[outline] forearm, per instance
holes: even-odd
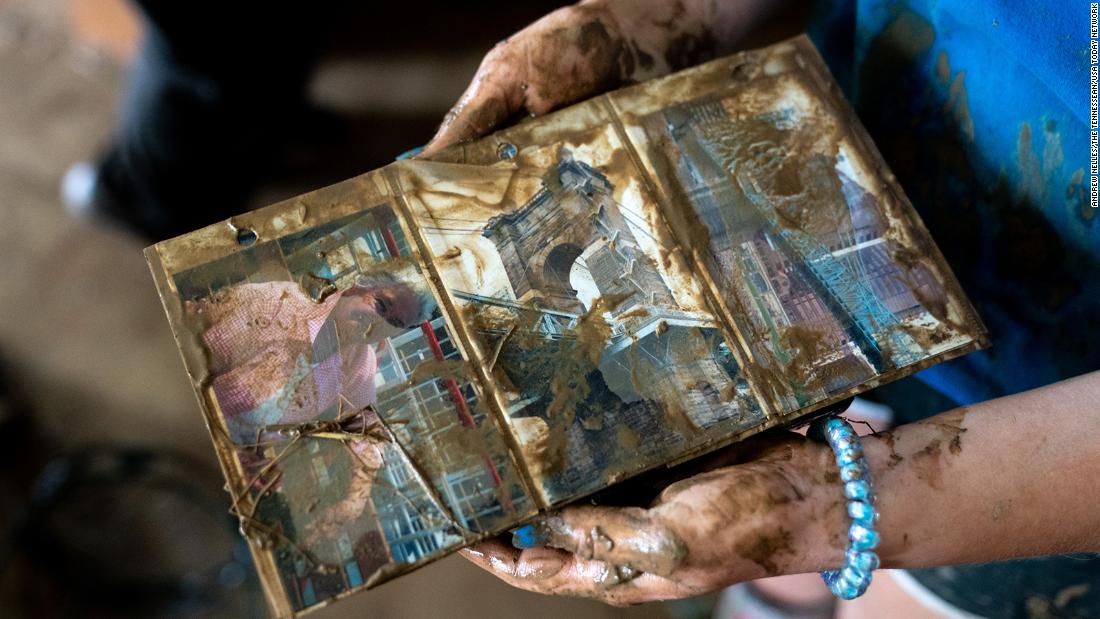
[[[893,432],[863,440],[877,492],[882,540],[880,554],[886,567],[914,567],[984,561],[1078,551],[1100,551],[1100,392],[1100,371],[1028,392],[950,411],[922,422],[899,427]]]
[[[536,591],[585,596],[621,604],[691,596],[749,579],[838,568],[844,562],[847,516],[837,467],[829,447],[795,435],[771,434],[722,453],[701,472],[668,486],[649,509],[578,505],[536,520],[526,535],[539,541],[520,551],[494,540],[467,553],[467,557],[517,586]],[[1100,431],[1100,372],[1030,392],[953,411],[863,440],[881,510],[879,553],[885,567],[923,567],[1100,549],[1100,536],[1095,525],[1100,508],[1100,456],[1095,440]]]

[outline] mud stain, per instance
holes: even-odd
[[[452,246],[444,252],[437,257],[441,260],[448,260],[452,259],[457,258],[462,255],[462,249],[456,246]]]
[[[898,454],[895,446],[896,438],[892,432],[883,432],[877,434],[880,440],[887,446],[890,451],[889,460],[886,466],[891,469],[895,467],[899,464],[904,461],[904,457]]]
[[[735,552],[741,557],[754,563],[760,567],[766,575],[770,576],[779,574],[780,570],[776,560],[776,555],[789,554],[794,554],[792,533],[779,526],[776,533],[770,535],[762,534],[748,541],[734,547]]]
[[[429,359],[420,362],[414,370],[409,379],[410,385],[417,385],[432,379],[440,379],[451,378],[463,382],[473,382],[475,374],[468,361],[458,359],[450,360]]]
[[[922,449],[911,456],[916,477],[933,488],[942,489],[942,464],[941,460],[942,444],[941,439],[933,439]]]

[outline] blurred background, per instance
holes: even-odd
[[[140,250],[178,222],[136,229],[122,217],[107,225],[71,214],[97,208],[97,171],[119,139],[121,98],[130,68],[138,61],[145,23],[135,6],[124,0],[0,0],[0,341],[0,617],[132,616],[203,617],[268,615],[246,552],[227,512],[228,501],[208,437]],[[553,2],[393,3],[387,8],[343,10],[326,25],[283,21],[271,27],[266,12],[229,17],[208,2],[185,2],[184,23],[225,22],[210,38],[199,37],[213,61],[235,40],[245,49],[243,58],[285,57],[310,38],[323,41],[303,83],[310,109],[291,120],[273,113],[266,139],[238,136],[232,117],[210,121],[228,140],[275,153],[261,170],[227,152],[215,152],[227,189],[198,178],[184,179],[178,198],[197,201],[202,225],[227,216],[223,208],[250,209],[383,165],[397,154],[427,141],[491,44],[554,8]],[[514,590],[455,556],[315,613],[317,619],[344,617],[690,617],[706,615],[710,600],[620,610],[585,601],[545,597]],[[279,89],[264,93],[265,81],[285,68],[265,63],[254,76],[247,65],[230,68],[250,75],[264,98],[277,99]]]

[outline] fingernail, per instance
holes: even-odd
[[[396,156],[394,160],[401,160],[410,159],[423,152],[426,146],[419,146],[404,152]]]
[[[544,579],[549,578],[559,573],[563,568],[565,564],[564,559],[560,556],[552,555],[535,559],[522,559],[517,565],[515,569],[515,576],[526,579]]]
[[[471,558],[475,558],[480,559],[486,557],[485,553],[479,550],[472,548],[463,548],[458,551],[458,553]]]
[[[545,545],[547,534],[545,527],[528,524],[515,529],[512,536],[512,546],[518,549],[527,549],[541,547]]]
[[[516,566],[513,560],[507,557],[503,557],[495,554],[490,554],[488,560],[490,568],[503,574],[512,575],[514,574]]]

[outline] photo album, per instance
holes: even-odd
[[[443,152],[431,160],[404,161],[152,246],[145,252],[228,483],[230,510],[238,516],[275,615],[292,616],[385,581],[646,471],[671,466],[775,427],[797,426],[858,393],[985,346],[985,329],[917,215],[808,39],[799,37],[609,93]]]

